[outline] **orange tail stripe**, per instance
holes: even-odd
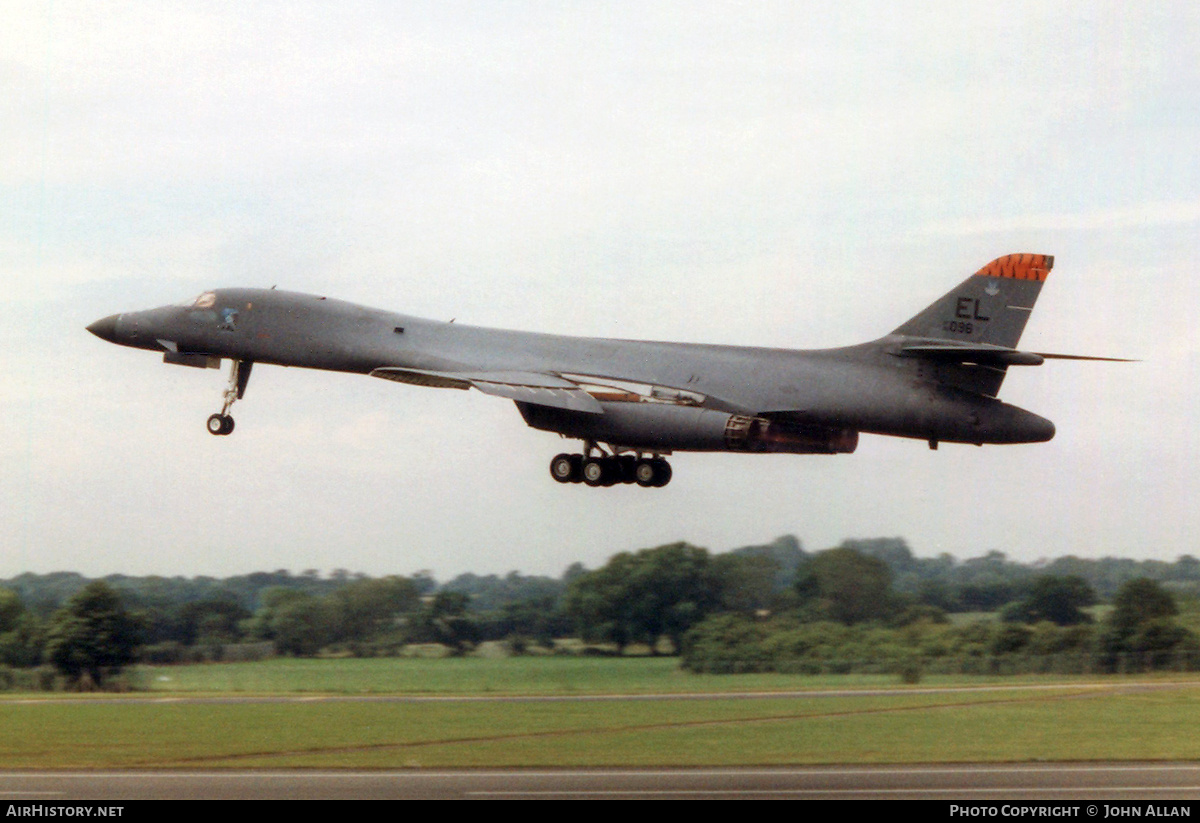
[[[1053,266],[1054,259],[1052,255],[1026,254],[1012,254],[997,258],[976,272],[977,276],[999,277],[1017,279],[1043,281],[1047,278]]]

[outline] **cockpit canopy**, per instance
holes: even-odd
[[[203,309],[212,308],[216,301],[217,297],[216,292],[212,291],[207,291],[190,300],[185,300],[175,304],[176,306],[186,308],[198,308]]]

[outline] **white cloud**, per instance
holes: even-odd
[[[1181,202],[1147,202],[1132,206],[1111,208],[1075,213],[1049,213],[1018,215],[1009,217],[973,217],[932,222],[921,228],[921,233],[928,235],[966,236],[970,235],[1027,231],[1052,232],[1081,231],[1108,231],[1149,227],[1186,225],[1200,222],[1200,200]]]

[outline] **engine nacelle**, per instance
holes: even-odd
[[[610,444],[615,446],[655,452],[684,451],[736,451],[828,454],[853,452],[857,446],[858,432],[847,429],[829,429],[764,418],[730,414],[692,406],[650,402],[602,402],[603,414],[594,414],[519,402],[517,406],[529,426],[575,438]]]
[[[835,429],[806,425],[788,421],[732,415],[727,424],[727,440],[730,450],[808,454],[854,453],[858,443],[858,432],[852,429],[839,428]]]

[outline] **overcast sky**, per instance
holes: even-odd
[[[575,559],[595,568],[611,554],[683,539],[717,551],[793,533],[812,551],[851,537],[904,536],[918,555],[976,556],[995,548],[1023,561],[1068,554],[1164,559],[1199,553],[1200,291],[1200,8],[1196,4],[671,2],[97,3],[0,2],[0,501],[0,578],[27,571],[221,576],[278,568],[400,573],[559,573]],[[219,408],[225,373],[168,366],[151,353],[107,345],[83,328],[102,316],[175,302],[216,286],[280,286],[427,317],[566,334],[807,348],[861,343],[887,333],[991,259],[1013,251],[1055,254],[1056,264],[1022,340],[1024,349],[1139,358],[1136,364],[1058,362],[1011,370],[1000,397],[1055,421],[1059,434],[1045,445],[975,447],[863,436],[853,456],[676,454],[670,487],[594,489],[552,482],[548,459],[576,445],[528,428],[508,400],[343,375],[264,366],[255,370],[230,438],[210,437],[203,422]]]

